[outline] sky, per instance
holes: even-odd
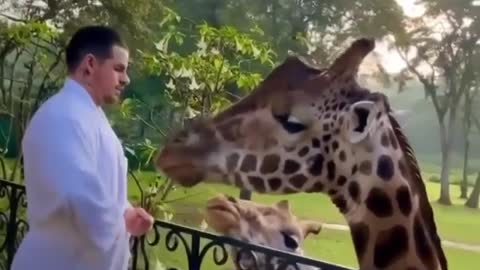
[[[396,52],[392,51],[388,51],[388,46],[387,42],[377,41],[376,43],[376,47],[374,51],[380,56],[379,60],[382,64],[386,71],[390,73],[394,73],[398,72],[405,67],[405,63],[402,59]],[[402,8],[406,16],[413,17],[417,17],[422,15],[425,11],[424,7],[414,3],[418,0],[395,0]]]

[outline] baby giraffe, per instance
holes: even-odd
[[[261,204],[250,201],[238,199],[221,194],[209,199],[205,211],[205,218],[208,225],[215,231],[220,234],[234,238],[248,243],[260,245],[286,252],[290,252],[300,256],[303,255],[303,245],[305,238],[311,234],[317,234],[321,231],[322,223],[314,221],[298,219],[291,211],[287,200],[282,200],[272,205]],[[236,269],[251,269],[245,266],[255,266],[253,260],[248,260],[249,254],[242,252],[241,258],[246,258],[238,261],[242,266],[235,264]],[[277,269],[267,267],[267,263],[261,254],[254,254],[258,257],[256,270],[269,269]],[[232,247],[231,254],[232,261],[235,263],[239,252],[238,248]],[[308,269],[301,265],[297,265],[302,269]],[[272,262],[276,266],[279,262]]]

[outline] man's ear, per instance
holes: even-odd
[[[323,223],[314,221],[300,221],[300,224],[303,232],[304,238],[305,240],[309,234],[313,234],[318,235],[322,229]]]
[[[367,137],[372,129],[376,127],[376,121],[375,117],[377,113],[378,109],[377,104],[371,101],[360,101],[351,105],[349,113],[350,117],[350,125],[347,131],[347,137],[351,143],[357,143],[361,141]]]

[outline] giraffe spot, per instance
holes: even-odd
[[[412,203],[411,199],[410,192],[407,186],[404,185],[399,187],[396,192],[396,199],[400,210],[404,215],[408,217],[410,215],[412,208]]]
[[[251,185],[253,186],[254,190],[260,193],[264,193],[266,190],[265,184],[263,179],[259,177],[255,176],[248,176],[248,179]]]
[[[341,175],[340,175],[337,180],[337,184],[340,186],[342,186],[347,182],[347,178],[345,176]]]
[[[348,186],[348,190],[349,194],[354,201],[359,202],[360,198],[360,187],[357,181],[351,181]]]
[[[271,191],[277,191],[280,187],[282,183],[281,179],[274,177],[276,178],[272,178],[268,179],[268,184],[270,188]]]
[[[298,153],[299,156],[302,157],[303,157],[307,155],[309,151],[309,147],[308,146],[304,146]]]
[[[344,150],[341,150],[339,153],[339,157],[340,161],[345,162],[346,160],[346,154]]]
[[[235,173],[234,176],[234,181],[236,186],[242,188],[244,187],[241,175],[239,173]]]
[[[318,154],[314,156],[313,163],[310,167],[309,169],[309,173],[314,176],[318,176],[322,174],[323,168],[324,158],[322,154]]]
[[[289,181],[291,185],[298,189],[302,189],[304,185],[307,181],[308,180],[307,177],[302,174],[297,174],[290,178]]]
[[[391,180],[393,176],[394,172],[394,167],[392,159],[389,156],[385,155],[381,155],[378,160],[377,166],[377,170],[376,172],[379,177],[386,181]]]
[[[300,164],[297,162],[289,159],[285,161],[283,172],[285,174],[291,174],[297,172],[300,168]]]
[[[376,116],[377,121],[381,116],[383,114],[380,112],[378,112]]]
[[[332,203],[339,209],[340,213],[345,214],[347,211],[347,202],[343,196],[341,195],[339,195],[331,199]]]
[[[336,167],[334,162],[331,159],[327,164],[327,177],[329,181],[334,181],[335,179],[335,171]]]
[[[322,139],[324,142],[328,142],[331,138],[331,135],[329,134],[325,135],[322,137]]]
[[[368,194],[366,201],[367,208],[376,216],[380,218],[383,218],[391,216],[393,214],[393,210],[392,203],[390,199],[386,193],[382,190],[379,188],[376,187],[372,188]]]
[[[239,154],[237,153],[233,153],[227,157],[227,170],[230,171],[234,171],[236,168],[239,158]]]
[[[384,230],[379,233],[375,242],[374,251],[374,256],[373,260],[376,267],[381,268],[385,268],[392,264],[406,254],[408,250],[408,235],[407,231],[405,227],[401,225],[396,225],[391,228]]]
[[[284,187],[283,192],[284,194],[288,194],[297,193],[298,191],[289,187]]]
[[[341,102],[339,105],[338,109],[341,110],[342,110],[346,107],[346,103],[345,102]]]
[[[364,223],[353,223],[349,225],[351,233],[353,245],[358,258],[359,258],[361,261],[367,249],[369,240],[370,238],[370,231],[368,226]]]
[[[310,188],[305,191],[308,193],[322,192],[324,188],[324,185],[320,182],[315,182]]]
[[[389,138],[392,145],[392,146],[395,150],[398,149],[398,144],[395,136],[392,130],[390,128],[389,133]]]
[[[424,263],[428,269],[435,269],[436,262],[435,264],[432,248],[429,243],[427,239],[426,232],[421,222],[420,218],[417,215],[414,220],[413,228],[414,240],[417,253],[420,258]]]
[[[358,165],[356,164],[355,163],[352,167],[351,174],[354,175],[357,173],[358,169]]]
[[[291,152],[295,150],[295,146],[285,146],[284,148],[286,152]]]
[[[312,141],[312,147],[317,148],[321,147],[320,146],[320,140],[317,138],[313,138]]]
[[[333,141],[332,144],[332,151],[336,152],[335,151],[339,148],[339,143],[337,141]]]
[[[338,121],[340,126],[343,125],[344,119],[344,117],[342,116],[340,116]]]
[[[327,144],[324,148],[325,153],[328,154],[329,152],[329,148]]]
[[[329,128],[329,127],[328,123],[324,123],[326,124],[323,124],[323,130],[324,132],[328,132]]]
[[[386,133],[382,133],[381,138],[381,145],[385,147],[388,147],[389,145],[389,139],[387,134]]]
[[[217,129],[224,139],[228,141],[235,141],[235,139],[239,136],[240,132],[240,126],[242,122],[243,121],[239,118],[234,118],[234,119],[227,122],[219,125]]]
[[[338,191],[334,189],[330,189],[329,191],[328,189],[328,194],[332,196],[336,194],[337,192]]]
[[[365,160],[360,163],[359,169],[360,173],[361,173],[365,175],[370,175],[372,171],[372,162],[368,160]]]
[[[256,170],[256,166],[257,160],[255,156],[251,154],[247,154],[244,158],[241,165],[240,170],[244,172],[250,172]]]
[[[398,162],[399,169],[402,176],[402,177],[407,178],[408,178],[407,168],[405,162],[404,158],[401,158]]]
[[[274,172],[278,169],[280,161],[280,157],[276,154],[269,154],[264,157],[262,164],[260,168],[260,172],[263,174],[273,173]]]

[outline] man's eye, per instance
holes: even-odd
[[[286,131],[292,134],[304,131],[307,128],[306,125],[302,124],[298,119],[293,116],[289,115],[274,115],[274,117],[283,127]]]

